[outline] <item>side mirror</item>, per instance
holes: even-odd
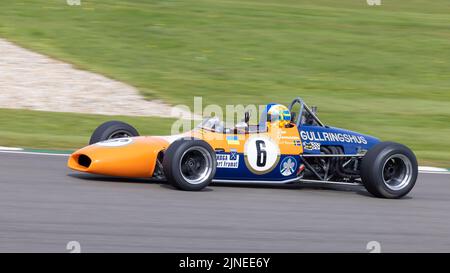
[[[250,120],[250,114],[248,111],[244,113],[244,122],[248,124]]]

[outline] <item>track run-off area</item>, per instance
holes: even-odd
[[[175,190],[171,186],[142,179],[114,178],[75,173],[66,167],[67,154],[49,154],[37,151],[27,152],[11,149],[0,151],[0,252],[70,252],[65,248],[70,241],[80,242],[82,252],[369,252],[366,245],[372,241],[379,242],[382,252],[448,252],[450,248],[450,175],[426,169],[421,172],[415,187],[407,197],[397,200],[377,199],[368,194],[362,186],[314,185],[310,184],[273,186],[215,184],[200,192],[186,192]]]

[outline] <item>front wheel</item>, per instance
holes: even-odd
[[[98,127],[96,129],[90,138],[89,145],[95,144],[95,143],[111,139],[122,138],[132,137],[139,136],[138,131],[132,126],[126,123],[119,121],[109,121],[102,124]]]
[[[404,196],[410,192],[414,186],[416,182],[418,174],[418,167],[417,160],[413,152],[407,147],[398,143],[388,142],[381,142],[368,151],[362,160],[361,171],[361,178],[364,185],[368,191],[376,197],[387,198],[399,198]]]
[[[189,191],[198,191],[209,185],[215,175],[216,169],[216,160],[215,153],[209,144],[202,140],[194,139],[181,139],[172,143],[165,152],[163,160],[163,171],[168,181],[174,186],[179,189]]]

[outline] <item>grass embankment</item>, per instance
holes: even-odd
[[[26,47],[72,63],[79,67],[104,74],[136,86],[147,98],[161,98],[174,104],[192,104],[192,95],[204,96],[205,104],[267,103],[273,101],[287,103],[295,96],[301,96],[311,103],[318,105],[323,120],[328,123],[411,145],[423,164],[450,166],[450,27],[450,7],[447,0],[428,1],[424,0],[396,1],[383,0],[381,6],[369,7],[364,0],[310,0],[306,1],[288,0],[279,1],[269,0],[133,1],[81,0],[81,6],[67,6],[64,1],[30,1],[11,1],[0,7],[0,35]],[[29,131],[30,135],[36,134],[36,145],[53,144],[37,131]],[[3,123],[0,129],[10,136],[15,128]],[[30,124],[24,119],[23,126],[33,126],[33,115],[23,114],[30,118]],[[14,136],[5,139],[2,135],[0,142],[16,143]]]

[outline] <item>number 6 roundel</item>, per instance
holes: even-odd
[[[249,170],[254,173],[259,175],[268,173],[274,169],[277,165],[279,161],[280,157],[280,153],[278,145],[270,138],[266,136],[254,136],[249,138],[245,144],[244,156],[246,165]]]

